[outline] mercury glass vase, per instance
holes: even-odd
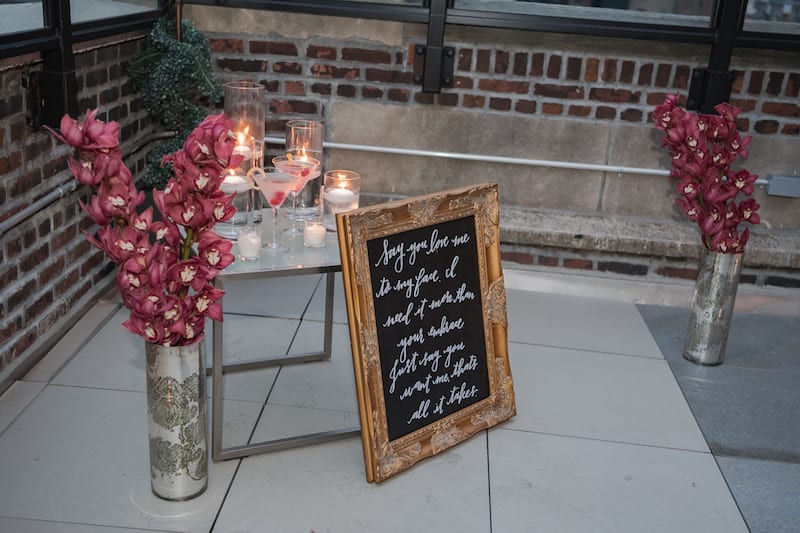
[[[164,500],[180,501],[194,498],[206,490],[208,479],[208,461],[206,424],[205,380],[205,342],[201,341],[187,346],[167,347],[146,343],[148,424],[151,479],[151,487],[154,494]]]
[[[700,259],[698,275],[690,311],[690,317],[683,355],[685,359],[703,365],[718,365],[723,362],[742,264],[742,253],[735,254],[712,252],[704,248]]]

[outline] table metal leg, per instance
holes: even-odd
[[[335,272],[327,272],[326,277],[323,347],[322,352],[313,352],[291,356],[266,359],[223,365],[223,338],[222,323],[214,321],[212,329],[213,340],[212,345],[212,366],[211,370],[212,382],[212,460],[216,461],[248,456],[255,454],[320,443],[360,435],[360,428],[350,428],[297,436],[225,448],[222,447],[223,422],[223,389],[222,382],[223,374],[278,366],[330,360],[332,353],[332,339],[333,305]],[[216,280],[217,286],[222,289],[223,280]]]

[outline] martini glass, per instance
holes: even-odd
[[[319,176],[321,172],[319,160],[299,154],[290,152],[283,156],[274,157],[271,163],[281,172],[292,176],[296,179],[290,191],[290,195],[292,200],[292,226],[283,232],[293,238],[303,235],[303,231],[297,227],[297,199],[298,195],[309,181]]]
[[[277,232],[278,218],[278,211],[295,182],[295,178],[290,175],[282,173],[278,169],[270,167],[265,169],[254,167],[248,172],[248,176],[255,180],[261,193],[273,210],[273,222],[272,241],[263,246],[272,253],[285,252],[288,248],[278,242]]]

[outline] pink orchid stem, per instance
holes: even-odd
[[[186,227],[186,237],[183,248],[182,253],[181,260],[188,260],[191,251],[191,247],[193,243],[194,238],[193,237],[193,229]]]

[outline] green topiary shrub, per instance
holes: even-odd
[[[135,89],[142,94],[144,104],[151,116],[157,120],[165,130],[177,132],[174,138],[161,144],[148,155],[148,166],[142,181],[144,188],[163,189],[171,175],[171,168],[161,166],[161,157],[180,148],[188,135],[197,124],[211,112],[211,107],[221,100],[223,92],[222,85],[212,74],[211,59],[207,38],[188,21],[183,19],[181,26],[181,41],[176,38],[174,20],[162,18],[155,23],[142,53],[129,64],[127,73]]]

